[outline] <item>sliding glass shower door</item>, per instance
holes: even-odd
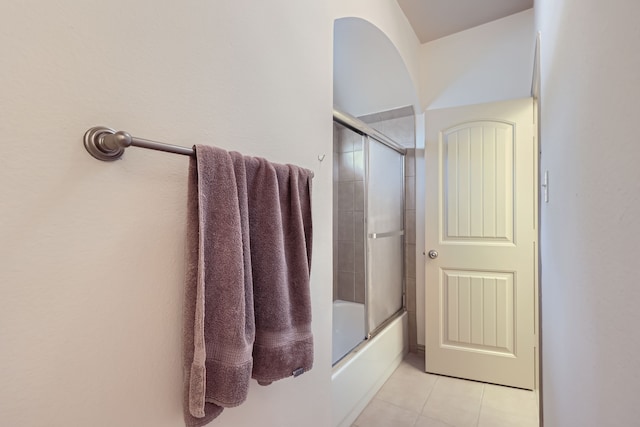
[[[404,155],[371,137],[366,137],[366,198],[367,282],[366,293],[367,329],[369,336],[383,325],[385,321],[403,308],[404,270]]]
[[[333,299],[333,364],[337,362],[365,339],[375,334],[390,318],[403,309],[404,277],[404,156],[402,147],[357,119],[340,114],[340,118],[334,125],[334,149],[333,252],[334,256]]]

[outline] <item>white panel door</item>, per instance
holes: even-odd
[[[533,389],[535,383],[534,336],[534,302],[536,261],[535,168],[536,145],[533,133],[533,99],[520,99],[504,102],[428,111],[426,116],[427,138],[425,147],[426,167],[426,299],[426,371],[434,373],[529,389]]]

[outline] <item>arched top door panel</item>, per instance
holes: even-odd
[[[515,167],[514,124],[502,121],[485,120],[463,123],[442,131],[440,135],[442,169],[441,204],[442,208],[441,217],[443,223],[441,241],[451,243],[461,242],[470,243],[474,241],[512,244],[514,237],[514,193]]]

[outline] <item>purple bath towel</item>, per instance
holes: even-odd
[[[203,426],[218,416],[224,407],[238,406],[246,399],[252,368],[252,348],[255,330],[254,323],[246,184],[246,176],[241,155],[233,156],[224,150],[206,146],[196,146],[196,159],[190,159],[187,237],[187,269],[184,322],[185,336],[185,421],[187,426]]]
[[[311,203],[311,185],[313,172],[296,166],[273,164],[264,159],[245,157],[249,202],[249,215],[256,335],[253,350],[254,363],[252,377],[264,384],[294,375],[298,375],[311,369],[313,362],[313,343],[311,329],[311,311],[309,282],[312,240]]]
[[[312,237],[311,212],[311,171],[291,165],[282,165],[207,146],[196,146],[196,158],[190,160],[189,179],[187,241],[187,273],[185,290],[184,339],[184,412],[186,425],[190,427],[203,426],[218,416],[225,407],[237,406],[246,399],[250,376],[264,384],[308,371],[313,364],[313,348],[309,283]]]

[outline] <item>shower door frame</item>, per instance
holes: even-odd
[[[365,283],[365,340],[370,339],[381,331],[391,322],[403,314],[406,310],[406,217],[405,170],[406,148],[391,139],[382,133],[372,128],[362,121],[348,114],[333,108],[333,121],[338,123],[359,134],[363,137],[364,176],[364,220],[365,226],[364,247],[365,255],[364,259]],[[401,257],[402,261],[401,270],[401,307],[372,330],[369,320],[369,306],[368,299],[370,274],[369,269],[369,246],[368,219],[368,204],[370,163],[369,148],[371,143],[379,143],[399,153],[403,157],[401,170],[402,186],[402,234]]]

